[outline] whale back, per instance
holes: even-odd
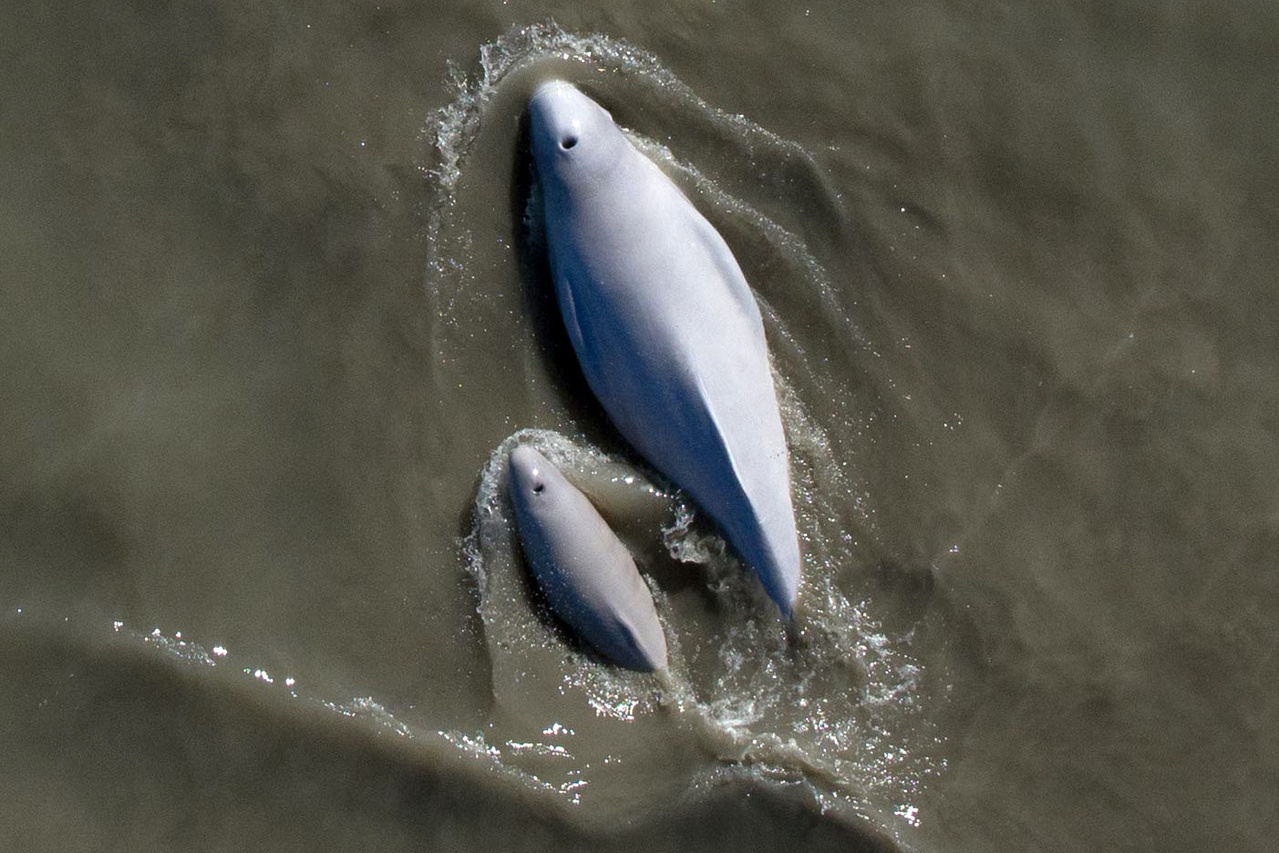
[[[550,83],[539,89],[529,104],[534,155],[541,187],[552,275],[565,324],[587,381],[621,433],[648,461],[683,488],[719,524],[729,542],[756,571],[766,591],[786,616],[790,614],[799,587],[800,557],[790,493],[789,458],[771,374],[763,325],[755,299],[728,245],[669,178],[629,142],[602,107],[566,83]],[[567,153],[554,146],[570,132],[577,140]]]
[[[513,450],[508,460],[509,492],[527,564],[555,614],[603,656],[630,669],[649,671],[665,667],[668,659],[665,639],[649,589],[638,572],[631,555],[589,501],[538,451],[522,444]]]

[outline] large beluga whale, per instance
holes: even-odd
[[[508,467],[509,492],[526,561],[554,612],[601,655],[627,668],[648,672],[667,667],[667,643],[650,592],[627,549],[585,496],[564,477],[540,452],[524,444],[511,450]]]
[[[542,199],[550,267],[563,320],[587,381],[620,432],[649,462],[684,489],[718,523],[728,541],[755,570],[768,594],[788,618],[796,600],[801,561],[791,496],[788,453],[769,364],[765,334],[758,306],[739,266],[722,237],[666,175],[628,141],[606,110],[567,82],[551,81],[538,87],[529,101],[530,139]]]

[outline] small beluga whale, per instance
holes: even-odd
[[[542,200],[551,271],[562,318],[588,384],[622,435],[644,458],[681,487],[717,522],[728,541],[757,573],[767,593],[788,619],[796,601],[801,561],[791,496],[788,452],[770,370],[765,334],[758,306],[740,268],[723,238],[657,165],[637,150],[600,105],[566,82],[553,80],[538,87],[529,101],[531,146]]]
[[[638,571],[630,553],[587,498],[542,454],[528,445],[517,445],[510,453],[508,466],[509,492],[526,561],[553,611],[586,642],[605,658],[632,670],[653,671],[667,667],[667,645],[650,591]]]

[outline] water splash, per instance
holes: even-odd
[[[713,624],[696,621],[650,578],[668,641],[671,670],[657,681],[609,667],[556,631],[530,591],[518,555],[513,515],[505,497],[506,459],[516,443],[533,444],[559,466],[579,470],[620,461],[580,441],[550,431],[529,429],[511,435],[494,449],[477,492],[473,529],[463,544],[479,599],[478,605],[493,666],[493,689],[500,705],[546,704],[546,712],[585,728],[583,721],[595,717],[594,738],[579,738],[575,764],[528,763],[527,759],[560,755],[544,746],[542,717],[534,715],[502,745],[490,745],[504,766],[515,766],[578,803],[588,794],[581,788],[563,788],[571,781],[587,781],[591,773],[570,780],[567,769],[587,770],[591,751],[605,742],[618,765],[637,759],[625,746],[635,741],[633,729],[609,735],[607,727],[645,725],[656,731],[681,730],[721,763],[748,768],[760,779],[789,784],[804,780],[825,809],[838,808],[883,827],[887,816],[911,828],[923,821],[913,797],[926,777],[945,769],[944,760],[933,757],[943,743],[929,722],[924,689],[925,665],[913,652],[913,631],[893,630],[876,617],[871,599],[851,600],[836,583],[839,552],[828,547],[805,577],[807,611],[797,635],[778,620],[755,578],[677,490],[668,497],[671,520],[661,532],[669,557],[698,566],[703,582],[701,595],[713,601]],[[550,671],[559,673],[559,684],[550,700],[541,686]],[[730,774],[698,777],[698,786],[739,778]]]

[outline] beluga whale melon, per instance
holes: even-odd
[[[623,436],[647,461],[679,485],[717,522],[729,542],[758,575],[766,592],[788,618],[795,603],[800,574],[800,553],[790,489],[789,461],[759,308],[739,266],[722,237],[657,165],[635,149],[603,107],[565,81],[550,81],[538,87],[529,101],[530,141],[542,199],[550,266],[562,318],[588,383]]]
[[[650,591],[638,571],[629,552],[587,498],[536,449],[521,444],[511,451],[508,465],[509,491],[526,562],[554,612],[601,655],[631,670],[652,671],[667,667],[667,645]]]

